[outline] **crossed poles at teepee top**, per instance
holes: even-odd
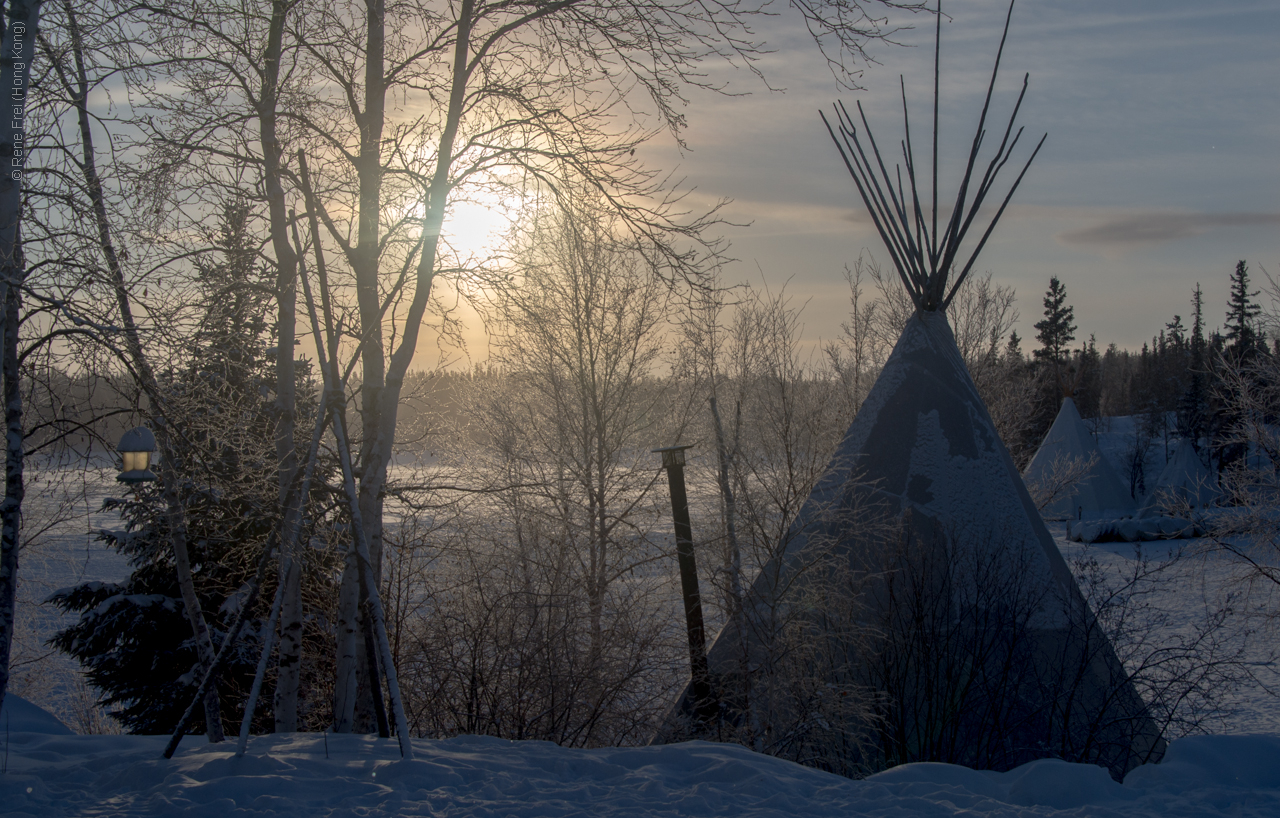
[[[1042,136],[962,269],[948,288],[948,277],[956,268],[962,241],[1022,135],[1023,127],[1013,131],[1030,75],[1024,75],[1022,87],[999,146],[969,198],[981,145],[986,135],[985,126],[1014,4],[1011,0],[986,97],[952,213],[940,236],[938,229],[938,111],[941,4],[939,0],[936,12],[932,160],[932,197],[931,220],[926,220],[919,194],[904,80],[901,76],[905,137],[900,144],[907,173],[907,189],[903,187],[902,165],[895,165],[891,176],[859,101],[856,108],[871,152],[869,156],[852,116],[842,102],[833,106],[835,123],[819,112],[850,173],[903,282],[918,311],[945,310],[964,281],[1047,135]]]

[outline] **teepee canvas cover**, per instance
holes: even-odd
[[[1186,506],[1194,509],[1206,507],[1214,502],[1220,494],[1215,473],[1201,459],[1190,439],[1184,438],[1177,443],[1173,454],[1146,498],[1139,516],[1153,516],[1161,513],[1170,505],[1177,507]]]
[[[1025,471],[1024,476],[1028,485],[1055,480],[1055,471],[1068,470],[1075,464],[1088,464],[1088,470],[1075,484],[1041,511],[1045,519],[1081,519],[1132,515],[1136,507],[1132,496],[1106,461],[1091,434],[1081,418],[1072,398],[1065,397],[1054,422]]]
[[[944,311],[1011,197],[1012,188],[962,269],[957,255],[968,227],[1018,140],[1012,133],[1017,105],[994,158],[980,178],[973,174],[995,78],[995,71],[955,206],[943,233],[938,230],[935,165],[932,227],[921,206],[909,129],[901,147],[907,171],[890,174],[862,115],[863,138],[843,106],[831,133],[917,309],[829,465],[774,556],[755,578],[740,615],[732,616],[707,653],[721,714],[718,724],[705,724],[686,689],[654,741],[711,736],[745,741],[755,747],[846,772],[851,765],[868,771],[908,761],[945,761],[1004,770],[1036,758],[1053,757],[1102,764],[1115,776],[1163,754],[1163,742],[1049,535],[966,369]],[[867,701],[861,739],[830,725],[832,716],[850,713],[821,703],[824,697]],[[846,750],[835,763],[811,743],[802,754],[786,749],[822,730]],[[769,675],[787,660],[801,672]]]

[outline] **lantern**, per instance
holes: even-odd
[[[154,434],[147,428],[139,426],[125,433],[122,437],[117,447],[122,459],[122,469],[116,480],[126,483],[140,483],[158,480],[156,474],[150,470],[151,454],[157,450]]]

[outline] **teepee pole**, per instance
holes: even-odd
[[[271,556],[275,553],[279,535],[273,529],[260,556],[255,575],[249,582],[248,591],[213,660],[206,669],[194,697],[180,718],[163,752],[163,758],[171,759],[185,734],[186,728],[198,707],[203,701],[209,690],[216,684],[221,673],[239,636],[243,625],[258,596]]]
[[[855,167],[857,159],[847,138],[844,145],[824,113],[820,111],[820,116],[832,137],[850,174],[853,179],[866,208],[890,255],[896,270],[915,306],[920,309],[921,299],[916,283],[906,275],[907,267],[904,260],[899,256],[896,246],[887,233],[884,222],[888,216],[883,217],[868,192],[869,183],[865,186],[859,171],[860,166]],[[841,108],[837,108],[837,117],[841,118],[840,124],[842,134],[847,134],[843,117],[848,114]]]
[[[946,308],[958,290],[960,284],[969,273],[973,265],[1006,208],[1014,193],[1024,177],[1032,162],[1047,138],[1047,133],[1039,142],[1019,175],[1010,189],[1004,200],[972,254],[946,301],[942,304],[942,309]]]
[[[918,186],[915,173],[915,160],[909,121],[909,112],[905,89],[905,79],[900,74],[900,88],[903,102],[904,128],[905,137],[902,143],[903,153],[908,175],[912,197],[914,222],[916,231],[916,244],[929,252],[932,265],[934,256],[932,248],[932,234],[925,224],[925,219],[918,192]]]
[[[937,0],[935,15],[935,44],[932,146],[932,218],[930,266],[936,270],[939,255],[937,218],[938,214],[938,165],[939,108],[940,58],[941,0]],[[904,85],[904,117],[906,107]]]
[[[965,239],[1000,174],[1018,145],[1024,128],[1014,128],[1029,84],[1026,75],[996,151],[979,177],[974,175],[987,133],[986,124],[1011,23],[1014,0],[1009,5],[986,94],[954,204],[942,234],[938,233],[938,168],[941,2],[935,7],[934,116],[932,138],[932,206],[929,224],[923,215],[904,79],[900,77],[905,138],[900,142],[907,180],[905,187],[900,164],[891,175],[860,101],[856,105],[866,140],[866,147],[848,109],[841,102],[835,105],[837,129],[823,112],[819,112],[917,310],[944,311],[953,300],[1044,142],[1043,136],[1013,183],[960,273],[952,278]]]
[[[1009,138],[1028,85],[1029,75],[1024,75],[1023,85],[999,147],[985,171],[968,214],[959,231],[960,236],[966,235],[972,222],[986,197],[999,173],[1007,162],[1018,142],[1024,129],[1020,127],[1011,142]],[[950,263],[954,263],[954,253],[950,258]]]
[[[908,273],[918,279],[918,284],[923,288],[928,279],[928,270],[923,265],[923,255],[910,239],[910,230],[905,210],[902,204],[893,193],[892,184],[876,140],[867,120],[860,101],[856,105],[882,177],[885,179],[893,206],[889,222],[896,235],[899,235],[907,258],[915,262]],[[853,135],[860,152],[862,152],[861,143],[857,140],[856,131]],[[863,160],[869,169],[869,164],[863,152]],[[870,177],[875,180],[874,172]]]
[[[252,721],[274,645],[275,632],[283,599],[284,582],[278,582],[276,591],[265,630],[263,644],[249,696],[247,700],[242,718],[237,744],[236,757],[242,757],[246,752]]]
[[[964,216],[969,187],[981,144],[985,136],[985,125],[1008,33],[1015,0],[1011,0],[980,117],[966,165],[965,173],[958,192],[956,206],[953,210],[943,243],[944,250],[938,269],[945,271],[950,270],[968,227],[981,205],[981,200],[975,199],[961,229],[961,220]],[[1026,89],[1026,78],[1006,131],[1006,138],[1014,123]],[[999,160],[1004,150],[1004,141],[992,161],[993,165]]]
[[[985,135],[985,125],[1007,37],[1015,0],[1011,0],[991,76],[963,177],[957,196],[957,203],[952,212],[947,232],[950,241],[944,240],[944,254],[939,268],[943,270],[948,269],[948,261],[953,259],[958,249],[959,242],[963,239],[963,231],[959,230],[973,169],[976,163],[981,143]]]
[[[909,250],[898,231],[893,209],[884,195],[857,134],[857,130],[847,110],[841,103],[838,112],[841,130],[852,161],[851,173],[856,166],[855,182],[859,182],[864,201],[880,229],[886,243],[903,273],[911,278],[913,290],[918,288],[918,282],[912,272]]]

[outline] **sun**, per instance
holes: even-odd
[[[500,255],[524,206],[523,198],[517,195],[504,195],[486,190],[455,193],[449,204],[442,232],[442,242],[463,262],[491,259]]]

